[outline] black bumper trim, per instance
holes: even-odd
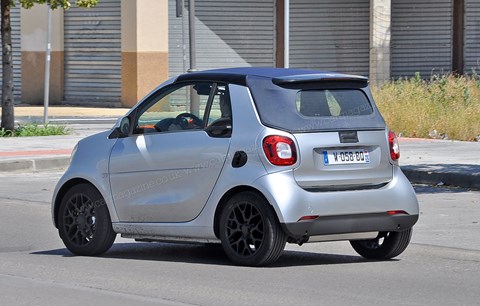
[[[371,214],[362,214],[319,217],[310,221],[301,221],[293,223],[282,223],[282,227],[289,237],[299,239],[312,236],[338,234],[368,232],[401,231],[410,228],[418,221],[418,215],[389,215],[385,213],[373,213]]]

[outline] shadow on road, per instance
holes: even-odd
[[[135,260],[172,262],[215,265],[225,265],[232,266],[232,262],[228,259],[220,245],[216,246],[194,245],[167,243],[116,243],[108,252],[98,257],[105,258],[109,258]],[[291,267],[298,266],[321,265],[352,264],[355,263],[370,262],[359,256],[317,253],[286,250],[275,264],[267,268]],[[32,252],[33,255],[50,255],[55,256],[70,257],[74,256],[66,249],[56,249],[43,251]]]

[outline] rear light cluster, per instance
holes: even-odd
[[[272,135],[273,136],[267,136],[263,141],[263,149],[266,156],[270,163],[274,165],[281,166],[289,166],[295,164],[297,160],[297,152],[294,141],[288,137]]]
[[[400,150],[399,146],[398,139],[395,133],[391,131],[389,131],[388,136],[388,140],[390,149],[390,153],[391,159],[395,161],[399,159],[400,157]]]

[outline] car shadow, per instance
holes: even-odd
[[[228,259],[220,245],[216,246],[208,245],[194,245],[170,243],[118,243],[114,244],[108,252],[98,257],[103,258],[125,259],[132,260],[155,261],[215,265],[224,265],[233,266],[232,262]],[[280,258],[272,265],[267,268],[275,268],[318,265],[327,265],[350,264],[368,262],[373,262],[358,256],[319,253],[285,250]],[[65,248],[59,249],[32,252],[33,255],[46,255],[67,257],[71,257],[75,256]]]

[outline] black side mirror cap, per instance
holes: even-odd
[[[131,121],[130,117],[126,116],[118,120],[112,132],[109,136],[108,138],[111,139],[120,138],[124,138],[129,136],[131,128]]]

